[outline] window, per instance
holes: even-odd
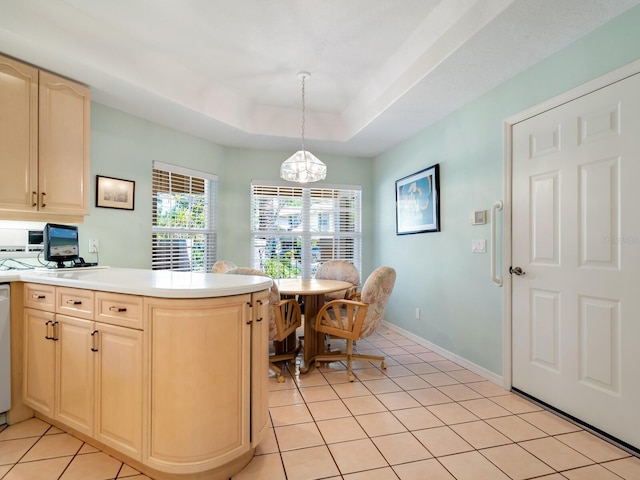
[[[217,242],[215,216],[215,204],[217,185],[217,176],[154,161],[152,177],[152,269],[203,272],[209,272],[216,258],[216,248]]]
[[[252,266],[276,278],[311,278],[320,264],[328,260],[335,259],[350,261],[361,271],[361,188],[352,186],[301,187],[271,182],[253,182],[252,187],[251,235],[252,247],[251,258]]]

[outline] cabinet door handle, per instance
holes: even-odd
[[[109,310],[113,312],[125,312],[128,310],[124,307],[111,306],[110,308],[109,306]]]
[[[100,351],[98,349],[99,331],[95,330],[91,333],[92,339],[92,346],[91,351],[96,352]]]
[[[46,295],[38,294],[32,294],[32,298],[35,299],[45,299],[46,297]]]
[[[36,191],[32,191],[32,207],[36,207],[37,205],[37,193]]]
[[[52,325],[53,336],[51,339],[55,341],[58,341],[59,339],[57,325],[58,327],[59,323],[58,321],[54,321]]]
[[[251,302],[247,302],[246,304],[249,309],[249,317],[250,319],[247,321],[246,322],[247,325],[252,325],[253,321],[252,319],[253,313],[252,312],[253,306]]]
[[[67,300],[67,302],[66,303],[70,305],[81,305],[82,303],[82,301],[76,300]]]
[[[50,320],[45,323],[46,327],[45,339],[49,340],[53,340],[54,339],[52,335],[50,335],[51,326],[52,324],[52,320],[51,322]]]
[[[46,193],[44,192],[42,192],[41,195],[41,207],[46,207],[45,198]]]

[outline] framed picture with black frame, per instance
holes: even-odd
[[[111,208],[129,210],[134,210],[135,188],[135,182],[133,181],[103,176],[96,175],[96,207]]]
[[[433,232],[440,232],[439,172],[439,164],[436,164],[400,179],[395,182],[396,192],[396,231],[397,235]]]

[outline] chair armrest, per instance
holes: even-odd
[[[352,287],[347,294],[347,299],[361,302],[362,300],[360,291],[357,291],[357,287]]]
[[[316,317],[315,327],[316,331],[343,338],[354,340],[358,340],[368,308],[368,304],[359,301],[338,299],[328,302],[320,309]]]

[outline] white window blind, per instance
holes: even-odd
[[[217,189],[217,176],[172,165],[154,162],[152,176],[152,269],[203,272],[209,272],[216,258],[216,250],[217,240],[215,214],[215,205]]]
[[[361,187],[346,186],[304,187],[253,181],[251,197],[251,228],[252,246],[251,259],[253,267],[265,272],[275,278],[311,278],[320,264],[328,260],[337,259],[351,262],[361,271]]]

